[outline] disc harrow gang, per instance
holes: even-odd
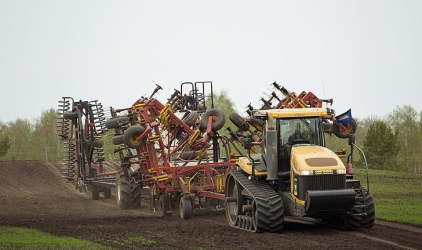
[[[67,181],[75,184],[76,188],[81,191],[86,190],[90,190],[92,195],[92,199],[98,199],[100,192],[104,192],[104,196],[108,199],[111,195],[111,187],[115,185],[110,181],[110,175],[115,175],[115,172],[109,173],[105,173],[103,169],[103,163],[105,159],[103,147],[104,143],[102,137],[107,131],[105,124],[106,116],[102,105],[97,101],[81,101],[75,102],[73,98],[69,97],[64,97],[59,102],[59,116],[57,122],[58,133],[63,144],[63,176]]]

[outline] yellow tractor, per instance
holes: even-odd
[[[249,150],[248,156],[241,156],[238,161],[236,170],[231,170],[226,177],[225,194],[226,215],[229,224],[234,227],[254,232],[277,232],[283,229],[285,216],[306,217],[315,218],[317,222],[347,229],[368,228],[373,226],[375,218],[375,209],[373,199],[369,191],[361,186],[360,181],[347,174],[345,166],[337,154],[326,148],[324,133],[327,127],[327,110],[323,108],[285,108],[254,111],[251,117],[262,120],[262,140],[253,142],[250,138],[244,138],[244,147]],[[251,154],[250,149],[254,146],[262,147],[258,154]],[[354,146],[354,138],[352,134],[349,138],[349,144]]]

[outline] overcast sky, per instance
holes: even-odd
[[[197,1],[86,1],[0,0],[0,120],[5,123],[20,118],[32,120],[49,108],[57,108],[57,101],[63,96],[70,96],[78,100],[98,100],[106,106],[121,108],[128,107],[141,96],[150,94],[157,83],[165,89],[156,97],[164,102],[181,83],[187,81],[213,81],[215,91],[227,90],[241,116],[245,114],[245,106],[251,102],[255,106],[274,81],[294,92],[311,91],[321,98],[334,98],[333,108],[339,113],[351,108],[354,117],[363,118],[373,115],[381,117],[393,110],[398,105],[412,105],[418,112],[422,110],[422,1],[314,1]]]

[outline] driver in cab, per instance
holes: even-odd
[[[284,144],[288,144],[292,146],[297,139],[304,139],[303,135],[300,130],[300,123],[297,123],[293,121],[290,121],[289,124],[289,130],[285,132],[283,138],[283,142]]]

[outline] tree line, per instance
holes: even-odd
[[[42,112],[41,116],[31,121],[27,119],[16,119],[16,121],[6,123],[0,122],[0,159],[5,160],[38,160],[53,161],[60,160],[62,156],[62,148],[57,134],[56,123],[58,115],[55,109],[52,108]]]
[[[418,112],[411,105],[398,106],[384,118],[373,116],[361,120],[357,118],[358,127],[356,134],[356,144],[364,150],[370,168],[421,173],[422,153],[422,112]],[[62,144],[57,134],[56,124],[58,116],[57,110],[52,108],[42,112],[40,117],[31,121],[24,119],[18,119],[13,122],[4,123],[0,121],[0,160],[32,160],[55,161],[62,160]],[[226,92],[215,93],[215,107],[223,110],[227,117],[226,125],[235,130],[234,126],[228,119],[229,114],[235,111],[233,103]],[[339,151],[343,148],[348,148],[348,140],[326,135],[327,146],[334,151]],[[105,144],[104,149],[107,159],[114,159],[118,158],[113,154],[113,146],[111,142],[112,132],[103,137]],[[359,165],[363,165],[363,159],[356,150],[353,160]]]
[[[372,116],[361,120],[357,118],[358,127],[356,134],[356,145],[362,148],[365,153],[369,167],[375,169],[401,171],[417,173],[422,173],[422,112],[418,112],[411,105],[398,106],[384,117]],[[332,149],[338,149],[348,146],[348,140],[344,140],[327,136],[327,145]],[[356,162],[359,166],[364,164],[363,159],[358,156]]]

